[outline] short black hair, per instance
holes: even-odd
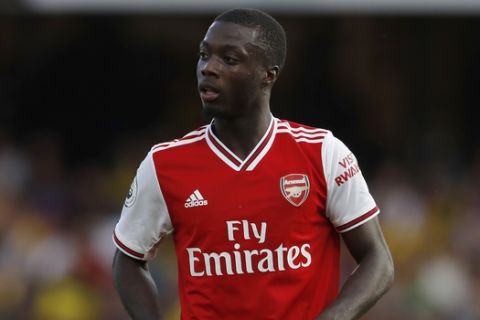
[[[282,69],[285,63],[287,50],[286,35],[285,30],[277,20],[270,15],[258,9],[246,8],[238,8],[229,10],[216,17],[214,21],[225,22],[229,22],[248,27],[259,28],[261,34],[259,39],[264,50],[267,63],[277,65]]]

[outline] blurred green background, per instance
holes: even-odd
[[[26,10],[17,1],[7,1],[1,6],[0,23],[0,319],[127,319],[111,282],[111,262],[114,250],[111,235],[135,170],[152,145],[178,137],[207,122],[202,115],[196,88],[195,66],[198,44],[213,18],[220,12],[94,12],[84,11],[45,13],[40,14]],[[480,105],[480,20],[475,14],[368,12],[283,12],[272,12],[284,26],[289,39],[287,65],[274,89],[271,106],[275,116],[333,130],[357,156],[373,195],[382,211],[380,218],[396,264],[396,285],[363,319],[480,319],[480,150],[477,109]],[[169,238],[161,245],[152,269],[168,319],[178,319],[175,255]],[[343,279],[353,270],[352,260],[344,253]]]

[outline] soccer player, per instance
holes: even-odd
[[[330,131],[275,118],[270,111],[269,101],[272,88],[284,65],[286,54],[286,39],[284,30],[276,20],[262,11],[251,9],[234,9],[219,15],[211,25],[200,44],[197,68],[198,88],[204,111],[213,118],[212,122],[189,133],[179,139],[154,146],[140,165],[127,197],[120,219],[115,228],[113,238],[118,249],[113,262],[114,282],[124,305],[133,319],[159,319],[162,315],[156,295],[156,289],[147,267],[147,262],[154,257],[157,245],[166,234],[173,234],[178,262],[180,299],[182,319],[358,319],[386,292],[393,282],[393,262],[378,222],[379,210],[370,194],[355,157]],[[339,291],[339,266],[340,236],[359,265]]]

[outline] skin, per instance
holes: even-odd
[[[386,243],[377,216],[375,218],[350,231],[343,233],[343,239],[349,251],[359,265],[346,281],[340,293],[336,299],[316,320],[343,320],[358,319],[370,309],[393,284],[394,276],[394,264],[388,247]]]
[[[117,249],[113,262],[113,277],[115,287],[120,296],[122,303],[132,319],[139,319],[150,320],[163,319],[157,296],[157,292],[155,284],[148,269],[147,262],[131,258]]]
[[[214,118],[214,129],[217,136],[229,149],[242,159],[247,156],[264,134],[270,122],[271,116],[269,104],[271,89],[279,74],[280,68],[276,65],[268,66],[264,58],[258,42],[259,30],[225,22],[214,22],[208,30],[199,48],[199,59],[197,65],[197,77],[200,89],[202,84],[207,83],[219,90],[219,97],[214,101],[206,101],[202,99],[203,111]]]
[[[280,66],[268,64],[263,54],[259,40],[259,33],[257,29],[224,22],[213,22],[200,44],[197,74],[200,95],[204,112],[213,117],[215,134],[229,149],[242,159],[245,159],[267,130],[271,117],[269,101],[272,87],[279,75]],[[363,314],[386,292],[393,282],[393,261],[376,217],[358,227],[342,234],[347,247],[359,265],[354,273],[349,277],[336,300],[318,316],[316,320],[342,320],[357,319]],[[156,289],[145,262],[133,259],[117,251],[113,264],[113,274],[115,285],[125,307],[133,319],[162,319],[156,293]]]

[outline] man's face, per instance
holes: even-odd
[[[259,30],[226,22],[213,22],[200,45],[199,58],[197,65],[197,73],[198,87],[204,110],[208,115],[227,118],[235,117],[247,114],[258,105],[259,98],[262,93],[263,83],[263,77],[265,70],[263,51],[258,45]]]

